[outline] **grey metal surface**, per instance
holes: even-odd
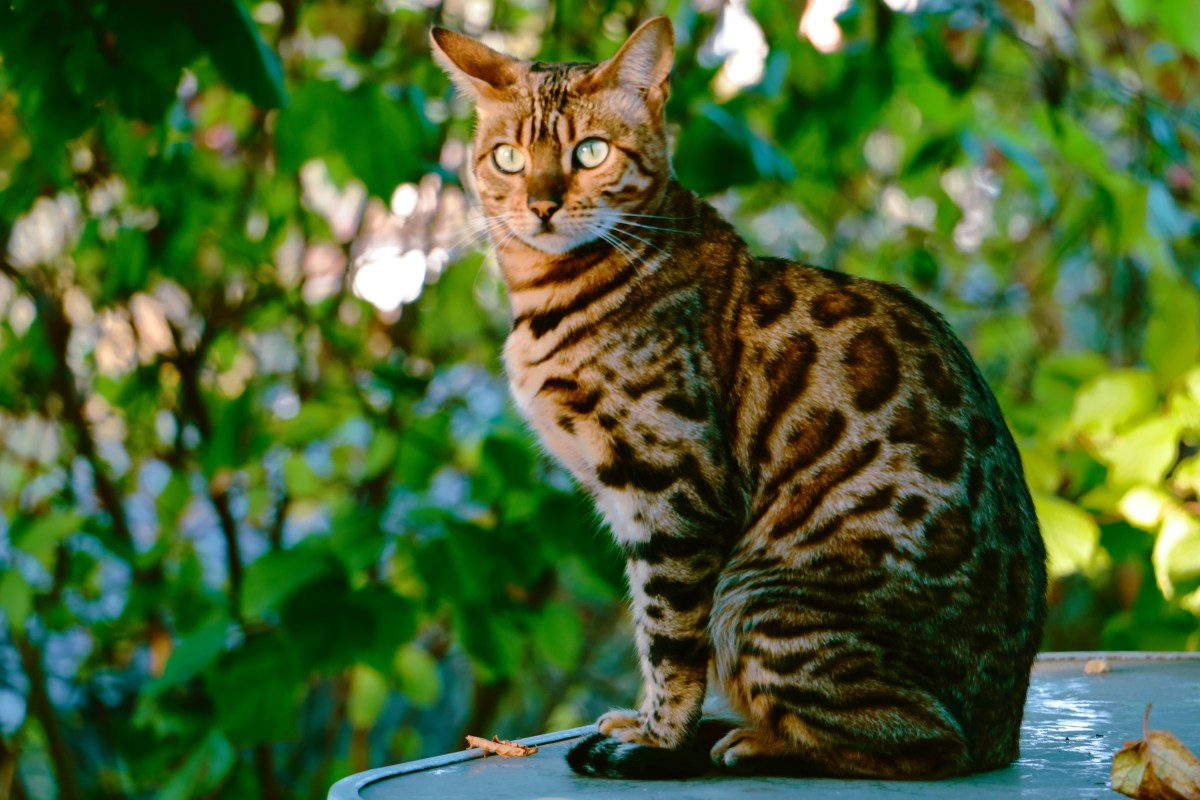
[[[563,758],[573,739],[592,729],[587,727],[519,740],[540,746],[540,752],[528,758],[484,757],[477,749],[361,773],[338,782],[329,792],[329,800],[492,800],[499,798],[615,800],[632,796],[676,800],[723,800],[730,797],[773,798],[814,796],[863,800],[870,798],[1040,798],[1062,800],[1115,797],[1107,787],[1111,759],[1124,741],[1139,738],[1145,704],[1154,703],[1150,727],[1171,730],[1187,745],[1200,752],[1200,654],[1074,653],[1046,655],[1039,660],[1030,689],[1022,731],[1022,758],[1011,767],[991,773],[938,782],[851,781],[823,779],[709,777],[684,781],[642,782],[584,778],[571,773]],[[1083,674],[1084,663],[1092,657],[1106,657],[1112,672],[1096,675]]]

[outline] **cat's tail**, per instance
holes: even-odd
[[[714,768],[708,752],[714,742],[734,726],[729,721],[703,720],[693,745],[684,749],[672,750],[637,744],[626,743],[600,733],[588,735],[573,745],[566,757],[567,763],[575,772],[585,776],[648,780],[667,780],[700,777]]]

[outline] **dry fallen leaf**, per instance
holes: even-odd
[[[1148,717],[1152,706],[1148,705],[1144,716],[1142,740],[1126,742],[1114,758],[1111,773],[1112,787],[1116,791],[1139,800],[1200,800],[1200,760],[1172,734],[1166,731],[1148,730]]]
[[[522,757],[538,753],[538,746],[525,745],[507,740],[499,740],[495,735],[491,741],[479,737],[467,735],[466,739],[470,747],[477,747],[503,756]]]
[[[1089,659],[1085,664],[1084,669],[1084,674],[1101,674],[1111,672],[1111,667],[1106,659],[1100,658]]]

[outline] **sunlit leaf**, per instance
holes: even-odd
[[[435,703],[441,694],[441,680],[439,676],[437,662],[426,649],[416,644],[408,644],[396,650],[393,667],[400,683],[400,690],[411,703],[423,707],[428,707]]]
[[[1195,5],[1189,0],[1159,0],[1155,3],[1162,32],[1182,49],[1194,58],[1200,58],[1200,31],[1195,24]]]
[[[1093,436],[1102,437],[1110,436],[1119,428],[1148,414],[1158,405],[1158,395],[1152,376],[1147,372],[1139,370],[1118,370],[1099,375],[1084,384],[1077,392],[1071,417],[1072,424],[1076,429]]]
[[[1061,498],[1043,493],[1036,493],[1033,498],[1040,526],[1047,547],[1049,571],[1057,576],[1086,571],[1091,567],[1100,536],[1100,530],[1094,518],[1074,504]]]
[[[1109,482],[1117,486],[1126,486],[1134,484],[1155,484],[1161,482],[1177,458],[1181,423],[1170,415],[1144,421],[1127,430],[1099,449],[1099,456],[1109,467]]]
[[[1147,705],[1143,723],[1143,739],[1126,743],[1114,758],[1111,769],[1112,788],[1116,791],[1139,800],[1187,800],[1200,796],[1200,760],[1171,732],[1160,730],[1149,730],[1148,725],[1151,707]]]
[[[382,711],[388,695],[388,687],[385,678],[377,671],[365,665],[354,665],[351,671],[350,692],[347,701],[347,715],[351,724],[360,729],[372,727]]]
[[[1153,561],[1156,580],[1164,597],[1170,599],[1200,587],[1200,519],[1186,511],[1176,510],[1166,514],[1157,536],[1153,553]]]
[[[1147,323],[1144,348],[1145,358],[1154,371],[1160,387],[1167,389],[1176,378],[1196,365],[1200,357],[1200,295],[1189,282],[1169,278],[1159,270],[1151,275],[1150,284],[1151,316]]]

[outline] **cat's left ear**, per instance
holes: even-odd
[[[659,16],[646,21],[632,34],[613,57],[598,66],[592,78],[597,84],[606,84],[644,92],[651,103],[660,106],[667,100],[669,89],[669,78],[674,55],[674,33],[672,24],[667,17]]]
[[[476,102],[504,97],[525,72],[526,66],[523,62],[498,52],[473,38],[434,26],[430,31],[430,40],[434,58],[461,91]]]

